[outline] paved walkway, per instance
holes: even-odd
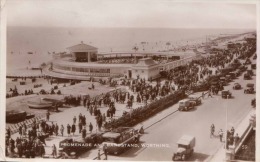
[[[235,129],[235,135],[237,132],[240,137],[245,131],[249,124],[249,120],[254,113],[255,115],[255,109],[252,109],[247,115],[243,120],[242,118],[242,120]],[[211,162],[219,162],[226,161],[226,149],[224,147],[224,143],[223,146],[220,148],[219,149],[214,155],[209,157],[206,161]]]

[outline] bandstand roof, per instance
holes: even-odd
[[[85,44],[82,42],[80,43],[82,44],[75,45],[67,48],[69,51],[74,52],[84,52],[96,50],[98,49],[96,47]]]

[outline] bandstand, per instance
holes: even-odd
[[[175,59],[176,55],[172,55],[170,60],[167,55],[158,52],[142,53],[126,52],[113,54],[115,53],[99,54],[98,52],[98,48],[85,44],[82,41],[81,43],[67,48],[70,53],[59,53],[53,54],[53,59],[49,67],[45,69],[46,75],[56,78],[70,79],[85,80],[89,80],[90,78],[109,77],[122,77],[130,79],[142,78],[147,80],[150,79],[154,79],[160,77],[160,70],[169,70],[174,68],[178,66],[185,65],[194,59],[194,56],[187,57],[180,59]]]
[[[93,62],[97,61],[97,56],[98,50],[97,48],[83,43],[83,40],[81,43],[67,48],[70,52],[72,56],[72,59],[77,62]]]

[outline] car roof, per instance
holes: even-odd
[[[182,100],[178,101],[180,102],[185,102],[190,100],[188,99],[184,99]]]
[[[190,135],[184,135],[178,140],[177,144],[189,145],[190,143],[195,137]]]
[[[247,83],[247,87],[254,87],[254,84],[252,83]]]
[[[118,138],[120,135],[120,133],[110,132],[106,132],[108,133],[104,133],[103,136],[102,134],[103,138]]]

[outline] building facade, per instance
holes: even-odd
[[[188,64],[191,61],[197,57],[192,56],[188,57],[178,60],[165,63],[157,63],[150,57],[142,58],[138,59],[138,62],[128,63],[101,63],[97,61],[97,54],[98,50],[96,47],[90,46],[82,42],[80,44],[67,48],[71,53],[66,53],[59,55],[55,55],[54,59],[51,64],[51,67],[46,71],[47,75],[58,78],[76,79],[83,80],[89,80],[90,77],[123,77],[131,79],[135,79],[140,78],[148,80],[153,79],[160,77],[160,70],[170,70],[176,67]],[[156,55],[156,53],[152,53],[151,55]],[[120,58],[120,55],[114,59]],[[131,55],[133,53],[128,53]]]

